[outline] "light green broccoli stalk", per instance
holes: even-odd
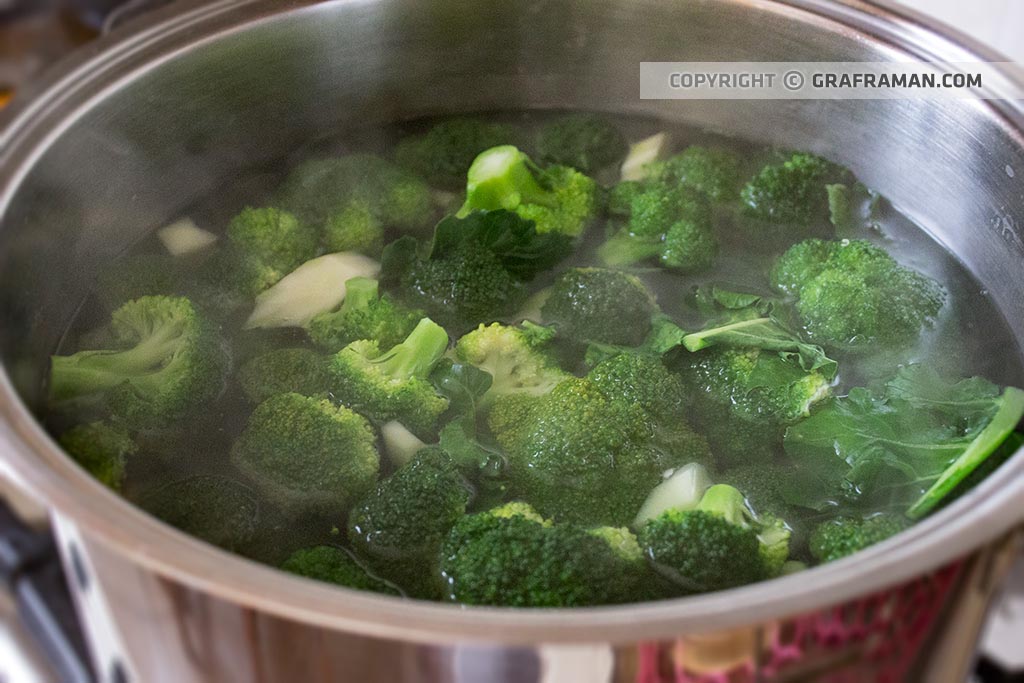
[[[556,233],[569,238],[577,238],[582,233],[596,213],[598,204],[598,189],[596,183],[588,177],[570,168],[557,166],[542,170],[525,154],[512,145],[493,147],[479,155],[471,166],[467,176],[466,201],[457,216],[465,218],[471,211],[505,209],[534,222],[539,234]]]
[[[110,349],[81,351],[71,356],[53,356],[51,360],[50,401],[57,408],[85,405],[108,409],[131,425],[140,427],[161,424],[181,417],[211,401],[222,391],[228,362],[223,343],[210,323],[203,318],[187,298],[152,296],[128,302],[112,314],[110,333],[113,343]]]
[[[379,467],[379,456],[375,446],[376,435],[366,419],[346,407],[336,406],[328,400],[287,393],[273,396],[256,407],[231,451],[231,458],[236,467],[255,481],[262,493],[293,517],[307,513],[320,514],[340,514],[374,485]]]
[[[382,423],[396,419],[414,433],[424,438],[434,431],[438,418],[448,406],[447,400],[437,394],[427,378],[448,347],[448,336],[444,329],[428,318],[423,318],[403,342],[382,352],[377,342],[369,340],[354,341],[329,359],[328,368],[333,396],[344,404]]]

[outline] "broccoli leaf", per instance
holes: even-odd
[[[769,306],[767,314],[757,309],[762,302],[759,297],[748,307],[732,311],[725,317],[708,325],[704,330],[684,336],[681,344],[688,350],[693,352],[712,346],[720,345],[744,347],[754,347],[770,351],[777,351],[785,357],[795,356],[806,372],[818,371],[828,379],[834,378],[837,372],[837,362],[827,357],[820,346],[804,342],[772,315]]]
[[[521,280],[529,280],[540,272],[551,268],[564,258],[571,248],[571,240],[564,235],[557,233],[539,234],[533,221],[523,219],[513,212],[502,210],[487,211],[473,211],[463,218],[447,217],[437,224],[430,258],[440,258],[471,243],[493,253],[508,272]]]
[[[925,366],[913,365],[900,369],[899,374],[878,391],[858,387],[805,420],[790,427],[785,434],[785,449],[807,476],[818,479],[818,486],[802,495],[794,486],[787,496],[791,503],[820,508],[823,491],[854,501],[859,499],[908,507],[908,515],[916,519],[932,509],[1006,440],[1024,414],[1024,391],[1012,388],[1002,390],[979,377],[949,383]]]
[[[664,314],[656,314],[651,320],[651,329],[644,341],[639,346],[633,347],[595,342],[588,343],[585,353],[584,363],[588,367],[593,367],[610,358],[624,352],[639,353],[646,353],[656,355],[663,355],[682,344],[687,333],[675,323],[672,318]]]
[[[475,415],[478,400],[491,387],[492,375],[470,364],[458,363],[444,357],[434,368],[429,378],[438,392],[449,400],[448,416],[453,417]]]

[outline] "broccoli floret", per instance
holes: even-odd
[[[407,308],[386,295],[378,296],[379,285],[377,281],[369,278],[357,277],[345,282],[346,294],[345,299],[339,310],[318,315],[311,322],[308,328],[309,337],[326,352],[337,352],[350,343],[359,340],[375,340],[381,347],[389,348],[403,341],[412,331],[423,316],[422,312]]]
[[[112,490],[121,491],[125,483],[127,459],[138,451],[138,447],[127,430],[118,425],[100,421],[76,426],[65,432],[59,438],[60,445],[80,465],[95,478]]]
[[[690,428],[685,417],[687,403],[685,386],[679,376],[669,371],[658,356],[646,354],[620,353],[596,365],[586,376],[611,400],[621,400],[639,407],[649,419],[653,445],[673,456],[676,461],[710,463],[711,455],[707,442]]]
[[[396,148],[395,157],[398,164],[415,172],[432,183],[450,190],[461,189],[467,172],[476,157],[486,149],[515,142],[515,133],[511,127],[472,118],[455,118],[438,123],[423,135],[403,139]]]
[[[629,206],[629,219],[626,225],[616,231],[599,249],[599,256],[606,265],[621,266],[654,259],[665,267],[681,272],[696,272],[710,267],[718,253],[718,243],[713,230],[714,225],[710,203],[705,196],[687,186],[652,183],[631,194]]]
[[[516,394],[497,398],[488,419],[489,425],[498,442],[507,451],[509,472],[514,489],[543,513],[559,520],[598,525],[622,525],[630,523],[649,492],[661,479],[661,473],[689,455],[663,452],[652,441],[652,429],[647,415],[641,407],[620,399],[609,399],[591,379],[571,378],[560,383],[548,394],[537,398]]]
[[[254,491],[240,482],[220,476],[203,475],[172,482],[142,495],[138,501],[139,506],[154,516],[184,532],[224,549],[234,552],[245,552],[256,538],[259,531],[260,502]]]
[[[830,381],[818,371],[805,372],[796,358],[756,348],[711,347],[686,357],[682,372],[691,400],[691,410],[697,427],[703,431],[718,459],[729,466],[768,458],[780,447],[785,426],[809,414],[811,406],[830,395]]]
[[[223,390],[227,359],[222,341],[211,326],[185,297],[145,297],[126,303],[112,314],[110,332],[114,348],[101,350],[85,350],[70,356],[53,356],[51,360],[50,397],[55,406],[85,404],[103,406],[132,425],[142,426],[160,424],[183,416],[215,398]]]
[[[945,290],[935,281],[898,263],[881,248],[861,240],[824,241],[808,240],[794,246],[779,258],[772,271],[773,286],[798,298],[796,308],[811,339],[822,344],[849,351],[864,351],[883,346],[897,348],[905,346],[917,339],[922,329],[932,326],[946,299]]]
[[[521,328],[494,323],[488,326],[482,325],[458,339],[455,350],[458,359],[486,371],[492,378],[491,386],[484,395],[485,402],[489,403],[499,396],[520,393],[531,395],[547,394],[556,384],[568,377],[547,355],[542,348],[538,348],[537,340]]]
[[[339,513],[367,492],[376,480],[379,464],[374,431],[364,417],[343,406],[336,406],[328,400],[287,393],[273,396],[257,406],[249,418],[245,429],[232,448],[231,457],[234,464],[256,482],[264,494],[293,517],[307,512],[322,514]]]
[[[691,188],[705,195],[714,202],[730,202],[738,198],[740,187],[742,183],[742,162],[736,154],[725,149],[696,146],[689,146],[682,152],[662,162],[655,163],[648,180],[671,187],[681,185]]]
[[[168,254],[133,254],[119,258],[115,263],[104,266],[97,277],[96,294],[106,311],[113,311],[131,300],[145,296],[163,296],[177,294],[184,274],[181,267],[181,260]]]
[[[793,515],[793,508],[787,504],[784,494],[787,478],[795,470],[789,462],[759,461],[744,464],[725,470],[719,478],[722,483],[733,486],[741,492],[752,509],[758,515],[771,515],[788,518]]]
[[[817,221],[826,221],[828,217],[828,197],[825,185],[845,180],[849,174],[845,169],[815,155],[804,153],[796,153],[782,163],[766,165],[745,185],[741,192],[742,211],[750,217],[772,223],[784,223],[799,228],[805,228]]]
[[[622,132],[614,125],[601,117],[590,114],[572,114],[557,119],[545,125],[539,133],[537,147],[540,159],[545,163],[558,164],[574,168],[585,173],[594,172],[622,160],[628,151],[628,144]]]
[[[542,309],[543,320],[553,324],[568,337],[581,341],[591,341],[628,346],[640,345],[651,329],[652,319],[656,309],[653,297],[637,277],[619,271],[596,268],[574,268],[565,272],[556,280]]]
[[[519,514],[494,514],[487,512],[465,516],[454,527],[445,541],[441,555],[441,572],[445,585],[445,598],[458,603],[515,607],[569,607],[621,603],[635,598],[637,582],[643,567],[642,563],[622,559],[621,549],[614,549],[603,537],[572,526],[548,524],[537,520],[537,516],[526,508]]]
[[[351,343],[329,359],[328,366],[333,396],[343,403],[379,422],[397,420],[418,436],[428,436],[433,432],[439,417],[448,406],[448,401],[437,394],[426,378],[447,349],[448,336],[445,330],[428,318],[423,318],[403,342],[382,352],[377,342],[368,339]]]
[[[584,174],[567,167],[557,166],[541,169],[525,154],[512,145],[493,147],[479,155],[473,163],[467,175],[467,198],[458,216],[463,217],[476,210],[487,211],[501,209],[512,211],[524,219],[533,221],[539,234],[555,233],[570,238],[579,237],[597,212],[599,193],[597,184]]]
[[[607,193],[606,209],[611,215],[627,217],[630,215],[632,203],[635,197],[644,192],[648,189],[648,185],[644,181],[626,180],[618,183]]]
[[[383,246],[384,227],[376,211],[367,202],[360,200],[353,200],[330,215],[324,226],[322,242],[324,248],[328,253],[351,251],[357,251],[370,256],[379,256]]]
[[[872,545],[885,540],[907,528],[910,523],[905,517],[893,514],[883,513],[864,518],[843,517],[822,523],[811,532],[810,547],[813,557],[820,562],[830,562],[853,554]]]
[[[318,239],[317,229],[299,220],[295,215],[277,208],[254,208],[248,207],[231,220],[226,233],[231,244],[247,258],[283,276],[311,258],[316,254]]]
[[[354,200],[363,203],[385,226],[405,230],[427,229],[434,222],[435,214],[429,187],[419,178],[383,158],[369,154],[352,154],[341,157],[311,160],[300,165],[291,173],[279,192],[280,204],[314,227],[326,226],[337,214],[345,212]]]
[[[247,399],[254,404],[260,403],[274,395],[293,392],[306,396],[315,396],[327,393],[328,385],[325,357],[317,352],[303,348],[286,348],[273,350],[250,359],[237,372],[237,381]]]
[[[441,255],[425,258],[420,255],[416,241],[411,238],[402,238],[386,248],[382,264],[382,271],[393,291],[400,294],[409,305],[426,310],[428,314],[447,326],[460,330],[510,314],[515,311],[525,294],[522,282],[509,271],[494,252],[477,243],[468,243]]]
[[[283,570],[300,576],[359,590],[394,595],[401,594],[394,586],[372,575],[351,556],[350,552],[338,547],[321,545],[299,550],[290,555],[281,566]]]
[[[779,574],[788,554],[788,532],[782,523],[774,519],[766,523],[754,519],[746,507],[742,494],[732,486],[716,485],[706,491],[695,509],[689,510],[673,509],[646,523],[640,530],[639,542],[655,570],[688,592],[700,592],[725,589],[761,580]]]
[[[411,594],[420,597],[436,597],[439,587],[435,573],[438,554],[442,541],[452,527],[464,514],[472,496],[472,490],[449,455],[437,447],[420,451],[409,463],[381,482],[350,511],[348,522],[348,537],[354,549],[369,560],[378,572],[402,586]]]

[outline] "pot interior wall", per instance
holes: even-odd
[[[72,115],[0,208],[0,352],[21,393],[33,405],[48,357],[88,288],[99,264],[253,166],[341,128],[447,112],[556,107],[642,113],[776,145],[813,150],[846,164],[959,256],[991,294],[1018,339],[1024,338],[1024,195],[1024,151],[1009,127],[982,103],[958,101],[937,106],[921,101],[639,101],[637,77],[639,61],[732,60],[880,60],[899,54],[837,24],[786,5],[745,1],[667,3],[660,0],[507,3],[386,0],[374,2],[327,2],[268,17],[208,41],[202,29],[172,32],[119,61],[81,77],[119,80],[76,109],[57,107],[41,114],[43,126]],[[230,25],[230,10],[218,24]],[[154,54],[162,60],[143,67]]]

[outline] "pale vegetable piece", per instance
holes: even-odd
[[[208,248],[218,240],[218,235],[200,228],[189,218],[184,218],[157,230],[157,237],[172,256],[181,256],[191,254]]]
[[[410,461],[426,444],[417,437],[402,424],[395,419],[384,424],[381,428],[381,435],[385,453],[397,469]]]
[[[638,512],[634,524],[638,527],[670,510],[688,510],[696,508],[704,493],[712,484],[707,470],[700,464],[690,463],[673,471],[666,479],[652,490]]]
[[[649,164],[659,160],[667,155],[671,141],[668,133],[662,132],[642,140],[632,145],[621,167],[621,181],[635,181],[644,179],[649,174]]]
[[[321,256],[306,262],[256,298],[256,305],[244,327],[253,328],[305,327],[316,315],[334,310],[343,302],[346,292],[345,281],[355,277],[377,278],[381,267],[377,261],[356,252],[341,252]]]

